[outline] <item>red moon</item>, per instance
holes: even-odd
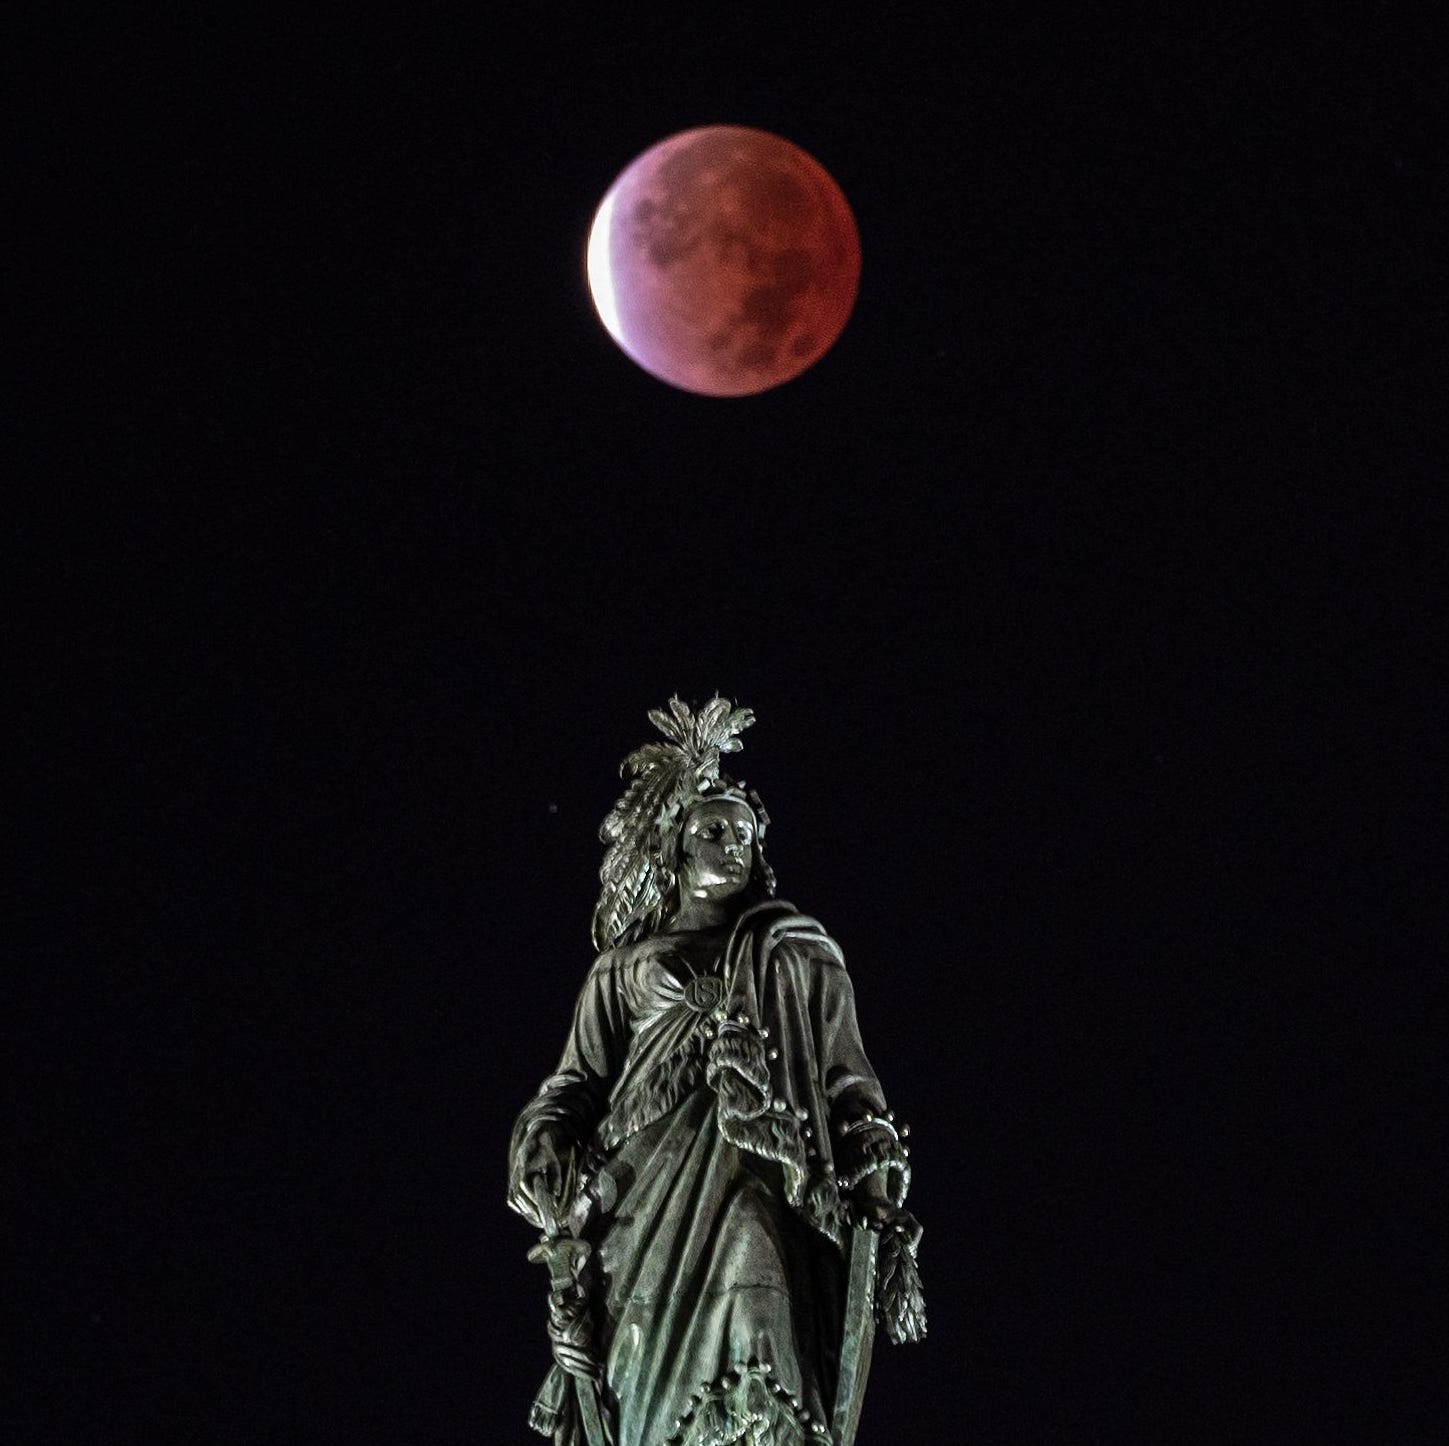
[[[631,359],[658,378],[684,390],[708,396],[739,396],[761,392],[792,379],[817,361],[837,339],[852,311],[860,273],[860,248],[854,218],[839,186],[813,157],[779,136],[747,127],[711,126],[680,132],[642,153],[616,178],[595,215],[587,248],[587,273],[594,304],[608,332]]]

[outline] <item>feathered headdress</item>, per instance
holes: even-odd
[[[677,697],[670,698],[668,710],[651,710],[647,716],[668,741],[648,743],[628,755],[621,764],[620,775],[634,779],[601,825],[600,839],[609,845],[600,872],[602,891],[594,913],[592,929],[595,946],[601,950],[656,925],[675,881],[672,845],[687,809],[706,796],[728,791],[732,784],[720,776],[720,755],[741,750],[740,733],[755,721],[751,709],[737,707],[718,695],[694,713]],[[766,821],[756,799],[751,798],[762,831]]]

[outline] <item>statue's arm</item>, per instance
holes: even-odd
[[[875,1282],[874,1312],[891,1342],[922,1340],[926,1332],[926,1309],[916,1257],[923,1229],[904,1204],[910,1185],[909,1148],[905,1143],[906,1127],[897,1123],[861,1045],[852,987],[842,964],[822,971],[821,1033],[828,1050],[825,1068],[826,1093],[829,1100],[834,1165],[853,1220],[880,1233]]]
[[[818,1020],[823,1080],[829,1106],[832,1153],[843,1190],[858,1200],[882,1201],[897,1207],[903,1206],[910,1184],[909,1149],[863,1047],[857,1020],[853,987],[844,966],[835,963],[823,965],[819,972]]]
[[[623,1062],[629,1039],[628,1019],[616,957],[610,952],[596,960],[576,1002],[571,1028],[558,1065],[521,1112],[514,1127],[509,1154],[509,1205],[536,1224],[539,1220],[529,1180],[530,1174],[581,1149],[606,1111],[612,1083]]]

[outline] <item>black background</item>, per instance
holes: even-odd
[[[724,692],[758,711],[737,770],[765,794],[782,893],[829,924],[851,961],[868,1048],[913,1136],[932,1336],[921,1348],[879,1351],[860,1442],[1410,1439],[1414,1382],[1444,1341],[1404,1304],[1432,1259],[1421,1192],[1379,1199],[1383,1164],[1426,1116],[1431,1055],[1389,1020],[1387,955],[1428,923],[1437,871],[1406,842],[1444,781],[1427,627],[1436,608],[1410,562],[1433,522],[1445,370],[1440,75],[1431,45],[1382,9],[1361,26],[1176,17],[1151,29],[1056,13],[861,22],[704,9],[662,22],[556,12],[175,22],[57,10],[11,54],[25,173],[14,196],[25,388],[8,432],[28,609],[15,635],[21,741],[14,875],[37,926],[19,953],[18,1015],[38,1053],[18,1092],[22,1347],[15,1437],[68,1442],[519,1442],[547,1353],[529,1230],[502,1207],[507,1127],[556,1054],[584,968],[601,820],[650,706]],[[595,321],[582,280],[585,230],[613,175],[663,135],[717,120],[777,130],[821,159],[855,207],[866,266],[856,313],[834,351],[798,381],[753,399],[713,401],[670,390],[630,364]]]

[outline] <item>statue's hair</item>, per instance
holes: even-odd
[[[770,897],[776,884],[761,847],[769,818],[757,794],[720,773],[720,754],[740,750],[739,733],[754,722],[753,713],[717,696],[694,713],[677,697],[670,699],[669,712],[651,710],[648,717],[669,741],[643,745],[622,762],[620,773],[633,779],[602,824],[599,837],[609,845],[600,872],[602,891],[594,912],[592,931],[596,949],[634,941],[656,931],[677,900],[682,829],[689,813],[705,801],[730,797],[745,803],[756,816],[757,828],[749,890],[758,897]]]

